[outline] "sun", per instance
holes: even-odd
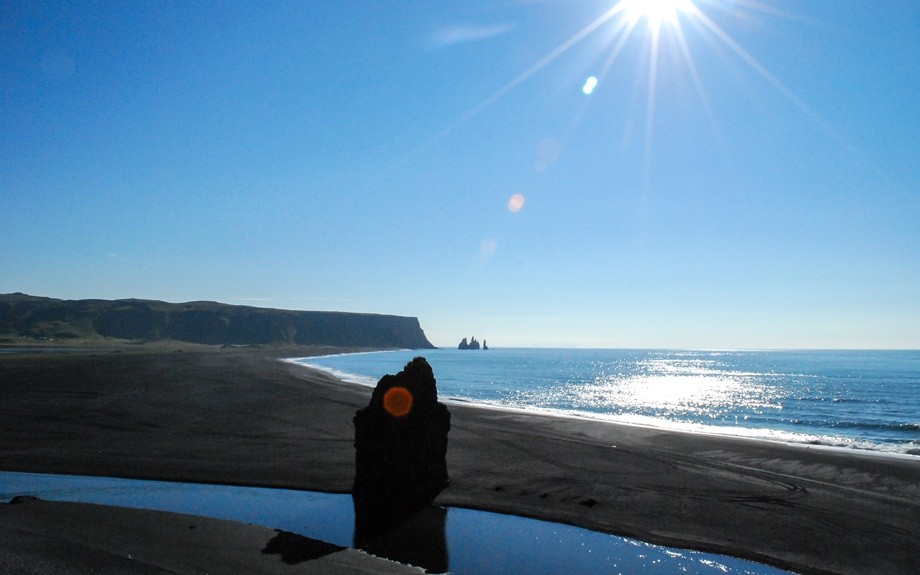
[[[649,27],[657,30],[664,23],[675,24],[679,13],[691,11],[693,7],[692,0],[621,0],[619,6],[630,26],[635,26],[639,21],[644,19]]]
[[[767,16],[794,16],[777,10],[761,0],[601,0],[602,12],[492,93],[395,163],[393,167],[411,160],[468,122],[591,36],[596,34],[607,35],[601,43],[606,54],[601,64],[580,79],[578,85],[582,94],[603,101],[599,95],[618,58],[631,53],[626,45],[641,46],[635,86],[639,86],[643,77],[646,81],[643,185],[648,185],[652,153],[656,103],[659,99],[658,77],[670,73],[682,62],[699,99],[699,108],[708,117],[714,134],[719,130],[694,54],[691,34],[702,40],[722,56],[735,56],[826,132],[838,139],[807,104],[750,53],[711,17],[708,13],[742,8],[741,12],[762,13]],[[494,240],[483,242],[484,254],[489,246],[494,251]],[[659,71],[660,64],[672,68]]]

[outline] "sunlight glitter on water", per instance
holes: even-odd
[[[782,409],[774,389],[764,379],[762,374],[720,370],[712,360],[651,359],[640,363],[634,373],[599,374],[591,383],[568,385],[556,390],[554,400],[567,403],[575,407],[596,411],[641,413],[672,418],[691,416],[695,419],[724,417],[727,413],[743,408],[757,412],[766,409]]]
[[[432,350],[424,352],[437,375],[439,390],[443,398],[507,408],[537,410],[666,428],[888,452],[920,454],[920,424],[915,416],[920,410],[920,356],[918,352],[840,351],[774,351],[511,349],[494,348],[487,352]],[[302,361],[372,386],[382,373],[394,373],[419,351],[405,351],[311,359]]]

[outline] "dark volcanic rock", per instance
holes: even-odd
[[[464,337],[458,346],[458,349],[463,350],[480,350],[480,344],[475,337],[471,337],[470,341],[468,343],[467,338]]]
[[[428,505],[449,482],[446,462],[447,438],[450,427],[450,413],[445,405],[437,401],[436,381],[431,368],[424,358],[417,357],[406,365],[403,371],[396,375],[385,375],[379,380],[368,406],[357,411],[354,419],[355,429],[356,471],[353,492],[356,515],[355,543],[359,545],[390,531]]]
[[[37,501],[41,501],[41,499],[37,497],[29,495],[19,495],[12,498],[9,502],[10,505],[14,505]]]

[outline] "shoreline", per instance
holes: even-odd
[[[467,398],[444,396],[439,393],[439,400],[448,405],[460,405],[525,414],[534,414],[639,427],[656,430],[763,441],[788,446],[805,446],[816,449],[840,450],[844,453],[856,452],[874,454],[882,457],[913,458],[920,463],[920,448],[909,448],[905,451],[898,451],[894,444],[871,442],[872,447],[858,447],[859,439],[840,437],[844,440],[852,440],[854,444],[844,445],[828,443],[811,437],[826,437],[766,428],[733,427],[685,422],[675,422],[642,416],[660,423],[633,421],[626,418],[606,414],[530,406],[519,406],[505,405]],[[284,362],[325,373],[346,383],[373,388],[377,381],[369,376],[341,371],[316,364],[303,364],[299,360],[309,360],[309,357],[278,358]],[[374,353],[387,353],[383,351],[364,351],[353,353],[347,352],[311,357],[315,358]],[[801,437],[801,440],[769,437],[769,433],[757,435],[757,432],[774,432],[780,435]],[[892,450],[880,449],[891,444]],[[396,351],[412,351],[408,350],[391,350]]]
[[[447,461],[451,482],[434,504],[485,510],[559,522],[671,546],[727,554],[809,574],[844,573],[911,573],[920,568],[920,544],[913,533],[920,520],[920,464],[912,457],[891,458],[851,449],[829,450],[742,438],[688,433],[591,420],[484,409],[477,406],[453,404]],[[36,358],[13,354],[0,363],[0,390],[6,399],[0,414],[5,433],[0,452],[6,470],[96,475],[317,490],[332,493],[349,493],[354,474],[352,417],[370,398],[370,389],[282,360],[291,350],[229,350],[186,353],[173,352],[46,354]]]

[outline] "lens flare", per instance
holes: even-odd
[[[411,412],[414,399],[410,391],[404,387],[400,386],[396,386],[391,388],[385,392],[383,399],[383,407],[391,416],[399,418],[406,416]]]
[[[508,202],[508,209],[513,213],[518,213],[523,207],[525,202],[525,198],[523,194],[517,193],[510,198]]]

